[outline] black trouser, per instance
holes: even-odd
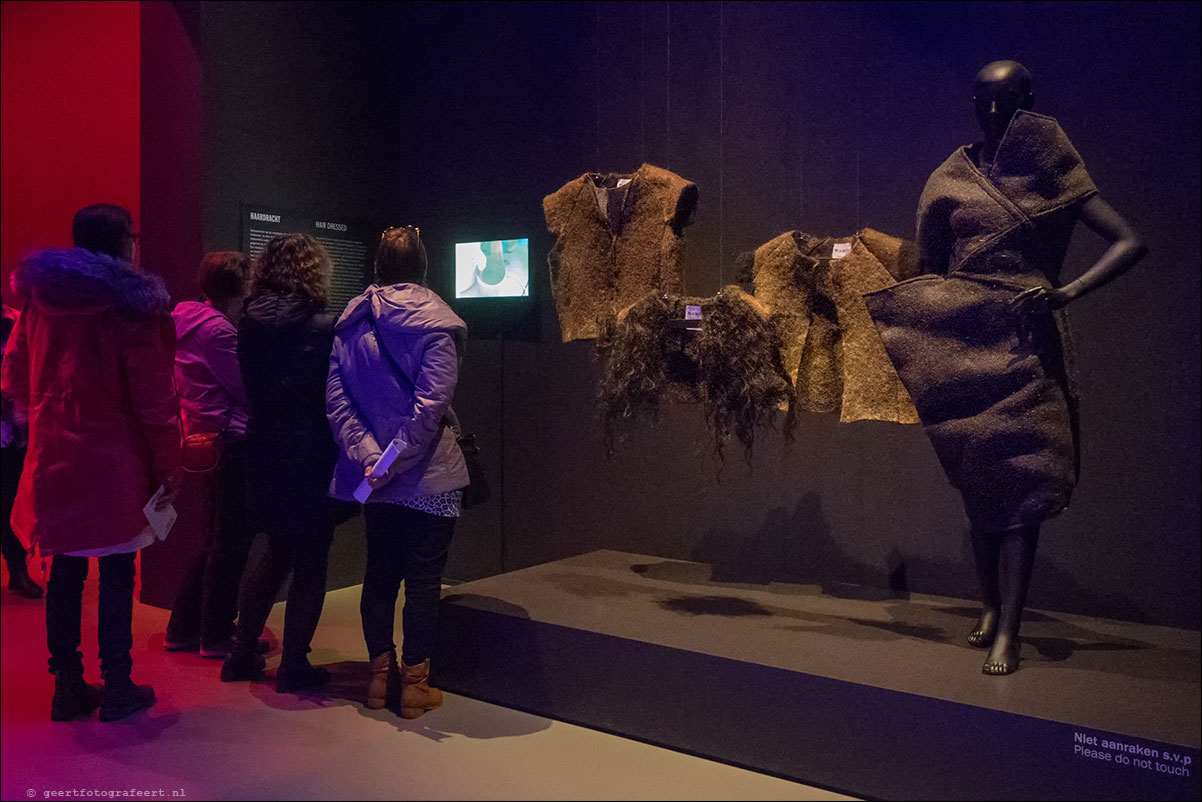
[[[2,536],[0,536],[0,546],[11,577],[27,571],[25,550],[13,531],[10,520],[26,453],[26,448],[6,447],[0,449],[0,500],[2,504]]]
[[[433,651],[441,591],[441,583],[456,518],[437,516],[395,504],[369,503],[364,506],[367,543],[367,565],[361,599],[361,614],[365,639],[369,654],[373,658],[395,648],[393,637],[396,601],[402,580],[405,586],[405,601],[402,618],[403,641],[402,658],[407,665],[415,665],[429,658]]]
[[[167,628],[167,639],[171,641],[199,640],[203,646],[217,646],[234,634],[239,588],[253,536],[248,525],[245,482],[246,450],[244,440],[227,440],[220,468],[206,477],[209,514],[205,549],[192,562],[177,596]]]
[[[132,617],[136,552],[111,555],[99,558],[98,642],[102,673],[106,683],[129,678],[132,665]],[[89,558],[64,555],[55,555],[46,591],[46,614],[47,644],[50,652],[49,667],[51,673],[82,673],[81,628],[83,587],[88,571]]]
[[[320,523],[314,523],[310,531],[300,532],[269,531],[267,546],[261,558],[251,569],[240,602],[235,647],[244,652],[253,651],[256,647],[275,599],[290,572],[292,577],[286,602],[282,660],[287,663],[304,659],[310,649],[310,643],[318,625],[325,599],[329,549],[334,535],[332,523],[323,516]]]

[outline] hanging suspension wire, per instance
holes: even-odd
[[[666,107],[665,168],[671,170],[671,74],[671,7],[670,2],[665,4],[666,10],[666,62],[665,71]]]
[[[601,46],[600,5],[600,0],[594,3],[595,17],[595,138],[596,143],[595,150],[594,169],[601,171],[601,59],[600,50]]]
[[[725,0],[721,0],[719,7],[720,20],[719,31],[719,146],[720,150],[719,159],[719,221],[720,237],[719,260],[719,288],[724,287],[724,269],[726,254],[724,243],[724,178],[725,168],[724,147],[725,143],[724,134],[724,85],[725,69],[724,46],[725,42],[724,15]]]
[[[798,216],[796,222],[797,228],[805,228],[804,207],[804,167],[805,145],[805,121],[802,103],[798,102],[795,106],[797,110],[797,183]],[[804,70],[805,48],[797,48],[797,60],[799,71],[799,80],[794,84],[798,87],[804,86]]]
[[[856,2],[856,38],[855,42],[856,74],[856,100],[855,104],[857,118],[856,129],[856,210],[855,229],[857,233],[862,228],[861,199],[861,156],[863,132],[862,115],[863,104],[862,95],[863,61],[862,56],[862,33],[863,27],[862,16],[863,2]]]
[[[645,84],[646,73],[645,62],[645,0],[640,0],[640,79],[639,84],[640,106],[640,125],[641,161],[647,163],[646,139]]]

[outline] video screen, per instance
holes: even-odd
[[[529,242],[527,238],[477,242],[457,243],[455,247],[456,282],[456,298],[525,297],[529,296]]]

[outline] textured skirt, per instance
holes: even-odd
[[[1002,278],[952,274],[948,276],[923,275],[864,296],[892,364],[911,397],[950,483],[961,492],[968,518],[976,530],[993,531],[1038,524],[1066,509],[1077,477],[1077,447],[1073,406],[1058,318],[1052,315],[1042,316],[1030,332],[1022,332],[1008,304],[1027,285]]]

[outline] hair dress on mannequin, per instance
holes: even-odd
[[[797,231],[786,232],[755,250],[753,273],[755,297],[766,304],[781,336],[783,362],[796,392],[797,410],[838,413],[843,422],[870,419],[917,424],[918,415],[881,342],[862,297],[864,293],[887,287],[918,273],[917,257],[912,244],[868,228],[849,238],[819,238]]]
[[[1000,143],[992,165],[977,166],[974,146],[961,147],[931,175],[922,194],[918,214],[918,237],[923,267],[929,273],[866,295],[865,300],[891,360],[909,392],[951,484],[961,491],[970,522],[983,532],[1038,524],[1067,507],[1078,474],[1075,405],[1063,332],[1063,313],[1048,314],[1027,328],[1009,305],[1020,291],[1056,283],[1081,202],[1097,192],[1078,154],[1053,118],[1021,110],[1016,113]]]
[[[715,438],[715,448],[719,454],[732,433],[750,452],[757,427],[769,422],[778,408],[791,406],[792,388],[780,358],[780,340],[764,305],[738,287],[730,284],[710,298],[692,298],[651,293],[620,312],[597,340],[605,359],[600,400],[610,440],[624,421],[642,416],[655,418],[662,399],[701,403]],[[790,414],[785,425],[787,434],[793,422]]]
[[[596,338],[599,325],[649,292],[680,294],[684,291],[682,269],[683,228],[690,223],[699,196],[696,185],[669,171],[645,163],[632,174],[583,174],[544,199],[543,206],[548,230],[558,238],[548,258],[552,289],[560,322],[563,341]]]

